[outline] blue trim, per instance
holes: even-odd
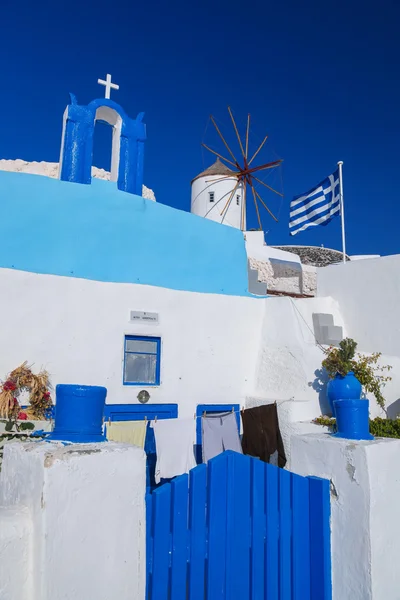
[[[125,335],[124,340],[124,350],[123,373],[123,386],[135,386],[152,387],[160,385],[160,376],[161,354],[161,337],[145,336]],[[145,382],[131,382],[125,381],[125,371],[126,355],[128,354],[143,354],[151,356],[156,356],[156,366],[155,381],[151,383]],[[155,353],[151,352],[134,352],[126,350],[126,342],[130,340],[150,342],[156,342],[157,345]]]
[[[196,412],[196,459],[198,464],[202,463],[202,454],[201,450],[202,442],[202,424],[201,417],[204,412],[209,413],[218,413],[229,412],[233,409],[235,413],[236,417],[239,434],[240,434],[240,404],[203,404],[197,405]]]
[[[178,404],[105,404],[104,415],[105,420],[118,421],[143,420],[146,416],[148,420],[153,420],[157,415],[157,419],[161,419],[178,418]]]

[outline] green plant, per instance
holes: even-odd
[[[10,418],[6,420],[1,419],[0,422],[5,424],[5,432],[13,432],[11,431],[19,432],[23,431],[32,430],[35,428],[34,424],[28,421],[18,422],[17,417],[13,417],[15,418]]]
[[[385,401],[382,390],[388,381],[391,381],[391,377],[385,374],[391,370],[391,365],[378,365],[381,353],[377,352],[367,356],[356,353],[357,342],[350,338],[346,338],[340,342],[339,347],[331,347],[325,350],[326,358],[322,361],[322,365],[328,373],[329,378],[333,379],[338,373],[344,376],[352,371],[363,387],[364,392],[373,393],[379,406],[385,411]]]
[[[378,417],[369,421],[369,429],[371,434],[375,437],[396,438],[400,438],[400,419],[385,419]],[[336,419],[327,417],[318,417],[313,422],[319,425],[328,427],[332,432],[336,432]]]

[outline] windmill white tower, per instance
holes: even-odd
[[[216,162],[192,180],[191,203],[191,213],[246,231],[247,190],[252,195],[259,227],[259,231],[263,231],[259,207],[260,203],[275,221],[278,220],[261,197],[256,186],[260,185],[281,197],[284,195],[259,178],[262,172],[279,167],[283,163],[281,159],[255,166],[253,162],[263,147],[268,137],[267,135],[250,158],[249,153],[250,114],[248,116],[245,137],[243,143],[240,137],[238,129],[230,107],[227,108],[235,131],[241,153],[238,160],[225,139],[214,118],[210,116],[211,121],[230,156],[228,159],[218,152],[202,143],[205,148],[217,156]]]
[[[229,168],[217,158],[216,162],[209,167],[194,178],[191,183],[191,212],[199,216],[240,229],[246,229],[245,222],[242,227],[242,209],[244,189],[243,183],[238,181],[237,173]]]

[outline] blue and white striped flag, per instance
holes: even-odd
[[[339,168],[333,174],[329,176],[317,186],[307,193],[294,197],[290,205],[290,217],[289,224],[290,234],[294,235],[312,226],[321,225],[327,225],[333,217],[338,216],[340,211]]]

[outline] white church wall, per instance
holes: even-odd
[[[400,255],[395,255],[374,259],[359,260],[352,262],[326,267],[318,270],[318,296],[330,295],[338,302],[346,327],[348,336],[354,338],[358,343],[358,350],[365,352],[382,352],[383,354],[400,357],[400,321],[397,317],[400,304]]]
[[[79,383],[105,386],[108,390],[107,403],[138,403],[137,394],[142,389],[149,390],[151,403],[179,403],[179,417],[192,417],[198,404],[244,403],[245,396],[253,392],[254,367],[258,351],[265,299],[184,292],[143,285],[108,283],[0,269],[0,288],[2,295],[2,310],[0,314],[0,329],[8,350],[0,354],[0,377],[4,376],[24,360],[49,370],[53,385],[60,383]],[[124,335],[140,335],[161,337],[161,386],[123,386]],[[159,324],[130,323],[131,310],[159,313]]]

